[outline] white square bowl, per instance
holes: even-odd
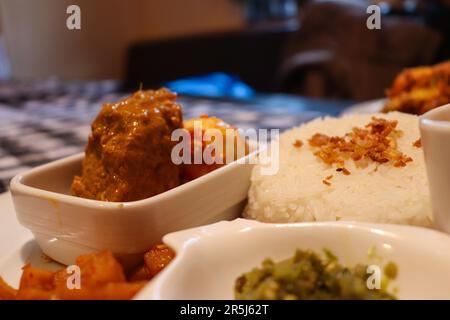
[[[83,153],[72,156],[37,167],[15,177],[11,180],[11,191],[15,208],[19,222],[31,231],[44,253],[53,259],[66,265],[73,264],[77,256],[109,248],[123,263],[130,265],[142,259],[142,255],[151,245],[161,242],[162,236],[170,232],[223,220],[234,219],[240,215],[245,204],[253,165],[249,158],[257,156],[255,151],[247,156],[220,168],[206,175],[150,198],[131,202],[106,202],[81,198],[70,195],[70,187],[73,177],[81,172]]]

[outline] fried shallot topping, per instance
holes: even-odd
[[[335,164],[340,168],[344,175],[349,175],[351,172],[344,168],[345,161],[351,159],[357,162],[363,160],[370,160],[379,163],[392,163],[394,167],[403,167],[414,159],[404,154],[397,149],[397,140],[404,133],[400,130],[396,129],[398,121],[394,120],[391,121],[381,118],[372,117],[372,121],[363,128],[354,127],[351,132],[346,133],[343,137],[333,136],[329,136],[319,133],[314,134],[308,141],[310,146],[319,149],[313,153],[325,163],[331,165]]]
[[[294,147],[299,148],[303,146],[303,142],[301,140],[297,139],[293,144]]]
[[[333,175],[328,175],[330,176],[324,177],[326,178],[322,180],[322,183],[328,186],[331,186],[332,185],[330,181],[333,177]]]
[[[420,138],[414,142],[413,145],[414,147],[421,148],[422,146],[421,140]]]

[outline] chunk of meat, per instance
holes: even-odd
[[[176,94],[164,88],[156,91],[138,91],[131,96],[114,104],[105,104],[92,125],[92,131],[85,150],[82,175],[75,177],[72,186],[72,193],[76,196],[97,200],[121,202],[138,200],[150,197],[180,185],[180,167],[171,162],[171,151],[176,142],[171,141],[171,135],[174,130],[182,127],[182,107],[176,103]]]

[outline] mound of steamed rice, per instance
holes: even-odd
[[[261,165],[255,165],[252,173],[248,204],[243,216],[266,222],[293,222],[345,220],[430,226],[431,222],[431,208],[428,184],[422,149],[412,144],[420,138],[418,123],[418,116],[393,112],[388,114],[350,115],[339,118],[320,118],[281,134],[279,138],[279,171],[273,175],[261,175]],[[369,161],[366,167],[357,166],[354,160],[345,160],[345,166],[352,174],[346,175],[336,171],[336,166],[327,165],[312,153],[315,149],[308,144],[308,140],[317,132],[331,136],[342,136],[351,131],[353,127],[362,127],[371,122],[372,116],[398,121],[397,129],[403,131],[403,136],[397,140],[399,150],[414,160],[403,167],[394,167],[392,162],[382,164]],[[304,143],[300,148],[293,146],[298,138]],[[322,181],[332,175],[329,186]]]

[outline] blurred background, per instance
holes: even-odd
[[[0,192],[6,190],[11,178],[19,172],[43,163],[82,151],[90,131],[90,125],[103,103],[116,101],[141,88],[155,88],[166,86],[177,92],[186,119],[204,114],[217,116],[239,128],[275,128],[284,130],[319,116],[338,115],[347,107],[360,101],[383,98],[394,77],[405,67],[434,64],[450,58],[450,0],[126,0],[0,0]],[[81,30],[69,30],[66,26],[68,5],[78,5],[81,11]],[[382,29],[369,30],[366,25],[368,5],[379,4]]]
[[[225,96],[241,98],[250,97],[253,92],[281,92],[321,98],[353,100],[365,100],[381,97],[397,73],[405,67],[430,64],[447,59],[450,54],[450,0],[390,0],[380,1],[358,0],[136,0],[1,0],[1,32],[2,36],[0,74],[1,78],[25,81],[52,77],[65,81],[104,79],[118,79],[125,88],[154,87],[177,80],[172,86],[183,93]],[[65,27],[66,9],[72,3],[81,8],[81,30],[69,30]],[[367,6],[371,4],[379,4],[382,12],[381,30],[366,29]]]

